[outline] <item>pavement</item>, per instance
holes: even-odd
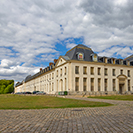
[[[115,104],[114,106],[104,107],[95,107],[77,108],[55,109],[48,109],[28,110],[0,110],[0,133],[129,133],[133,133],[133,101],[127,101],[105,100],[101,99],[81,98],[70,96],[65,97],[68,98],[84,100],[93,101],[105,102]]]

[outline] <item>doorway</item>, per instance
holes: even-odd
[[[124,88],[124,84],[119,84],[119,93],[122,94],[123,94]]]

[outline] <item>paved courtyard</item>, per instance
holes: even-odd
[[[51,109],[29,110],[0,110],[0,132],[3,133],[11,133],[9,132],[18,133],[26,133],[30,132],[41,133],[90,133],[126,133],[131,132],[133,133],[133,101],[125,101],[103,100],[95,99],[81,98],[75,98],[77,99],[81,99],[93,101],[102,101],[115,104],[115,106],[105,107],[85,108],[81,108],[59,109]]]

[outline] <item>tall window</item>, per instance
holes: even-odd
[[[79,91],[79,78],[77,76],[75,79],[75,91]]]
[[[79,74],[79,66],[75,66],[75,74]]]
[[[108,74],[108,69],[106,68],[105,67],[104,72],[105,76],[109,75]]]
[[[83,67],[83,74],[87,74],[87,67]]]
[[[51,92],[51,83],[49,83],[49,92]]]
[[[91,91],[94,91],[94,78],[91,78]]]
[[[58,92],[58,79],[56,83],[57,89]]]
[[[130,80],[128,80],[128,91],[130,91]]]
[[[128,70],[127,73],[128,73],[128,77],[130,77],[130,70]]]
[[[98,91],[100,91],[101,87],[101,80],[102,79],[98,78]]]
[[[116,86],[115,82],[116,82],[114,78],[112,84],[113,82],[113,91],[116,91]]]
[[[49,76],[49,80],[51,80],[51,73]]]
[[[52,83],[52,91],[54,91],[54,83]]]
[[[123,70],[120,70],[120,74],[122,75],[123,74]]]
[[[66,76],[67,69],[65,66],[65,74]]]
[[[58,78],[58,69],[56,75]]]
[[[60,76],[62,76],[62,69],[60,69]]]
[[[68,89],[66,89],[67,87],[66,84],[67,86],[67,81],[65,77],[65,91]]]
[[[92,76],[93,74],[94,76],[94,67],[91,67],[91,72],[90,70]]]
[[[86,88],[87,84],[86,86],[87,82],[87,78],[83,78],[83,91],[86,91]]]
[[[108,85],[108,80],[106,78],[105,81],[105,91],[107,91],[107,86],[108,88],[107,83]]]
[[[54,73],[52,73],[52,79],[54,79]]]
[[[112,70],[112,75],[115,76],[115,69]]]
[[[98,68],[98,75],[101,75],[101,68]]]

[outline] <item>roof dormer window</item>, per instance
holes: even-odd
[[[98,60],[98,58],[97,53],[96,55],[95,53],[91,55],[92,59],[92,61],[97,62]]]
[[[78,60],[83,60],[84,58],[84,54],[79,52],[75,55],[77,55]]]

